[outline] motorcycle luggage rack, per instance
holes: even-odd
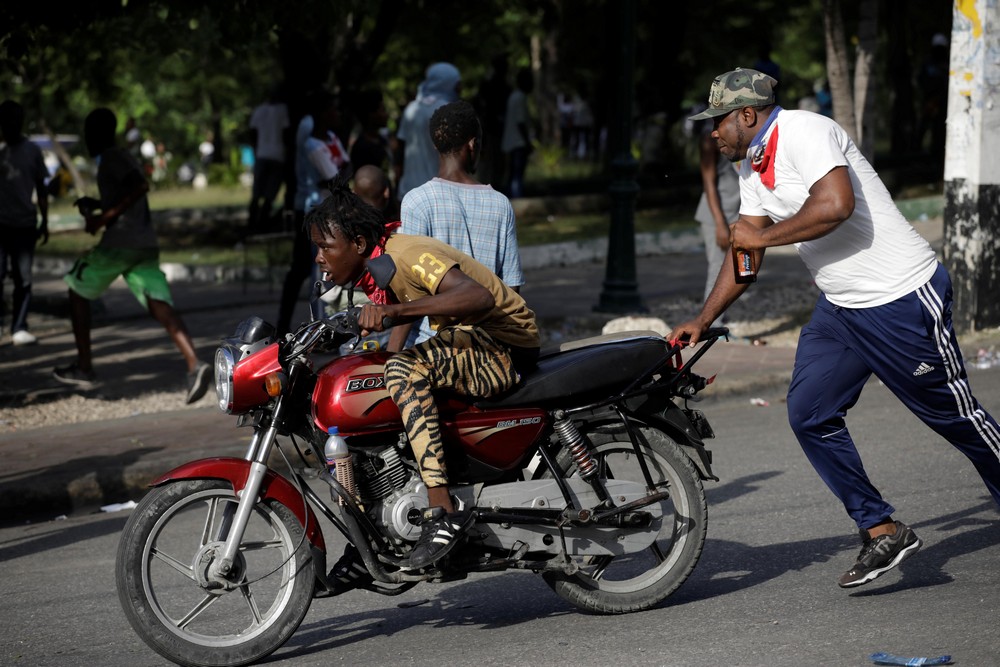
[[[675,372],[665,385],[668,390],[673,392],[683,377],[690,376],[690,367],[704,355],[719,339],[724,337],[728,340],[729,329],[724,327],[707,329],[704,338],[708,340],[699,348],[685,364],[681,356],[682,346],[675,340],[666,354],[640,374],[624,389],[614,396],[589,404],[564,410],[568,414],[591,411],[611,405],[616,405],[629,398],[647,393],[650,391],[645,387],[635,388],[645,381],[661,368],[668,366]]]
[[[728,340],[729,329],[725,327],[708,328],[703,337],[705,342],[685,364],[681,355],[682,345],[677,341],[670,341],[670,348],[666,355],[650,366],[617,395],[594,403],[565,410],[567,415],[583,412],[593,411],[610,406],[617,415],[627,432],[649,492],[653,495],[655,488],[645,457],[641,455],[639,439],[640,435],[626,416],[626,411],[623,405],[629,398],[649,393],[651,389],[647,386],[636,387],[654,375],[660,369],[668,365],[674,372],[673,376],[663,385],[672,395],[683,378],[692,376],[689,369],[723,336]],[[560,488],[570,505],[568,490],[560,483]],[[539,447],[546,461],[550,464],[549,457],[545,456],[544,447]]]

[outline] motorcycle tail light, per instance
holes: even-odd
[[[215,355],[215,362],[214,366],[216,393],[218,398],[218,406],[225,414],[231,414],[233,407],[233,377],[236,360],[232,349],[225,345],[218,348]]]

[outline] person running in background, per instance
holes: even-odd
[[[48,242],[48,190],[45,183],[48,173],[40,147],[29,141],[23,133],[24,111],[20,104],[12,100],[5,100],[0,106],[0,130],[4,144],[0,151],[0,327],[6,302],[3,297],[3,288],[9,260],[14,289],[13,293],[11,331],[13,345],[31,345],[38,341],[28,329],[27,316],[32,296],[32,268],[36,243],[40,237],[43,245]],[[37,208],[32,198],[33,191],[37,198]]]
[[[75,202],[84,218],[87,232],[93,234],[104,227],[103,235],[97,245],[77,261],[64,278],[69,287],[70,308],[78,359],[72,363],[55,369],[53,375],[56,380],[85,389],[96,387],[96,376],[93,369],[91,347],[91,301],[99,297],[117,277],[121,276],[142,306],[162,325],[184,357],[188,369],[186,402],[190,404],[204,396],[212,379],[211,367],[198,359],[193,342],[181,317],[174,309],[168,284],[159,264],[159,247],[151,219],[147,195],[149,188],[140,166],[126,150],[115,145],[116,117],[109,108],[97,108],[85,118],[84,138],[89,154],[98,160],[97,181],[101,199],[85,197]]]

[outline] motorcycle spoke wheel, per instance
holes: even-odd
[[[275,501],[259,502],[254,507],[228,581],[223,586],[210,571],[226,539],[238,501],[230,484],[216,480],[187,480],[152,489],[133,512],[122,534],[116,570],[119,595],[124,610],[135,631],[158,653],[182,665],[241,665],[258,660],[281,646],[296,629],[310,606],[315,583],[308,541],[303,539],[303,526],[288,508]]]
[[[653,530],[657,531],[654,541],[642,550],[618,556],[577,557],[578,572],[572,575],[549,573],[544,578],[557,594],[573,604],[590,612],[610,614],[626,613],[650,608],[670,595],[687,579],[699,560],[707,532],[707,505],[701,480],[692,462],[676,443],[659,431],[642,428],[645,445],[641,450],[657,491],[669,491],[670,497],[643,509],[654,512]],[[631,443],[622,428],[590,434],[601,474],[608,479],[643,481],[642,471]],[[560,462],[564,470],[576,472],[566,455]]]

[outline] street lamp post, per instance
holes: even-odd
[[[638,169],[637,163],[631,152],[631,142],[636,0],[623,0],[619,5],[618,88],[616,92],[609,138],[613,152],[611,167],[613,179],[609,191],[611,199],[611,216],[606,273],[598,303],[594,307],[595,311],[617,313],[644,312],[645,308],[638,291],[635,251],[634,206],[639,187],[635,179]]]

